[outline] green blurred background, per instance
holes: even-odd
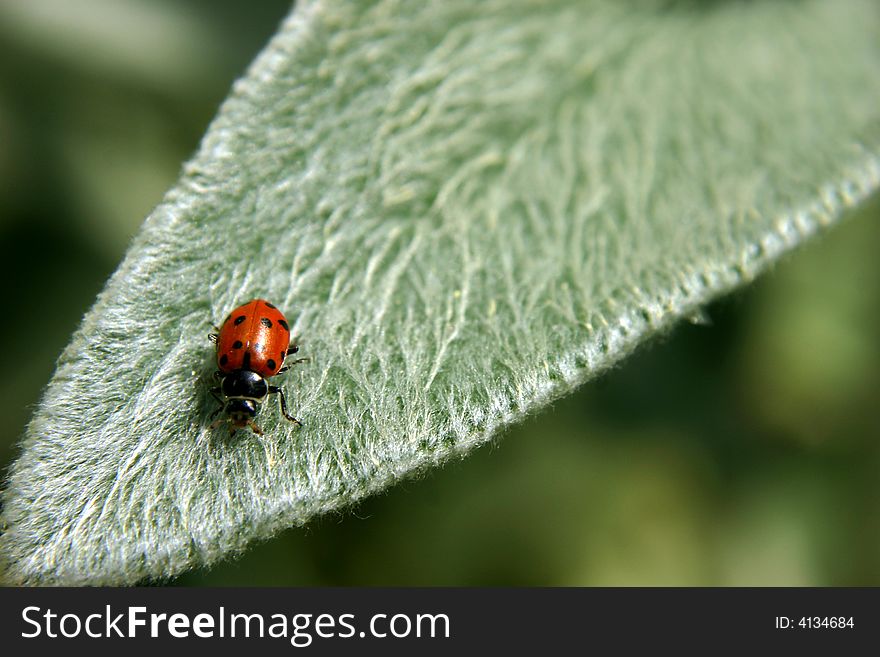
[[[400,485],[344,513],[328,516],[257,546],[238,559],[174,580],[184,585],[880,585],[880,257],[880,203],[875,199],[836,229],[783,262],[748,289],[708,307],[706,323],[680,325],[574,395],[511,430],[469,458]],[[287,1],[32,0],[0,3],[0,222],[3,276],[13,305],[0,327],[3,342],[14,356],[0,382],[5,419],[0,437],[0,460],[5,468],[16,455],[16,444],[63,347],[122,256],[138,225],[174,181],[228,90],[287,13]],[[17,318],[38,318],[19,326]]]

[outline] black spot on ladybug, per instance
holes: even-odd
[[[220,357],[219,361],[220,365],[224,366],[227,364],[228,360],[228,355],[224,354]]]
[[[278,321],[279,325],[287,332],[289,333],[290,332],[289,327],[286,321],[282,319]]]
[[[234,321],[234,325],[239,325],[243,322],[245,321],[246,317],[245,315],[241,315],[237,317],[236,317]]]
[[[238,349],[242,348],[243,344],[240,340],[236,340],[233,344],[233,349]]]
[[[274,370],[276,367],[276,362],[272,359],[267,360],[267,365],[269,369]]]
[[[250,351],[246,351],[243,358],[243,369],[249,369],[250,367],[251,356]]]
[[[261,324],[267,328],[271,328],[272,326],[272,321],[268,318],[265,317],[261,318]]]
[[[271,303],[267,302],[265,302],[265,305],[270,308],[272,309],[276,309],[276,306]]]

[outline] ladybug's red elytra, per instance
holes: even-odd
[[[249,427],[257,434],[263,434],[254,422],[260,404],[271,394],[278,394],[281,412],[286,419],[301,426],[300,421],[288,413],[284,393],[279,387],[268,384],[267,380],[288,368],[283,366],[286,356],[297,352],[299,347],[290,344],[290,328],[282,312],[274,305],[264,299],[255,299],[235,309],[229,314],[215,334],[209,336],[217,345],[216,354],[218,370],[214,376],[221,384],[210,391],[221,406],[212,414],[212,418],[223,411],[227,417],[214,422],[212,429],[225,422],[230,423],[232,433],[237,429]],[[298,359],[288,362],[288,366],[308,360]]]

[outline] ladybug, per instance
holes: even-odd
[[[216,355],[218,369],[214,375],[221,385],[211,389],[211,393],[221,406],[211,415],[211,419],[223,411],[227,418],[214,422],[212,429],[226,422],[231,424],[231,432],[241,428],[250,427],[258,436],[263,434],[254,422],[259,406],[271,394],[278,394],[282,416],[300,426],[300,421],[288,413],[284,394],[280,387],[268,384],[267,380],[289,368],[283,366],[286,356],[297,352],[299,347],[290,344],[290,328],[283,313],[274,305],[264,299],[255,299],[235,309],[229,314],[215,334],[208,336],[217,344]],[[308,361],[304,358],[287,363],[291,365]]]

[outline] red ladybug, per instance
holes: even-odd
[[[262,299],[256,299],[233,310],[225,320],[217,333],[210,336],[217,345],[216,354],[218,369],[214,376],[221,384],[210,391],[221,406],[211,417],[224,411],[227,417],[214,423],[212,428],[228,421],[232,426],[231,431],[249,426],[257,435],[263,433],[253,422],[260,404],[271,394],[279,395],[281,412],[286,419],[299,425],[299,421],[288,413],[283,391],[279,387],[267,384],[268,379],[287,369],[282,366],[286,356],[297,352],[299,347],[290,344],[290,329],[283,314],[276,306]],[[308,359],[299,359],[288,363],[292,365]]]

